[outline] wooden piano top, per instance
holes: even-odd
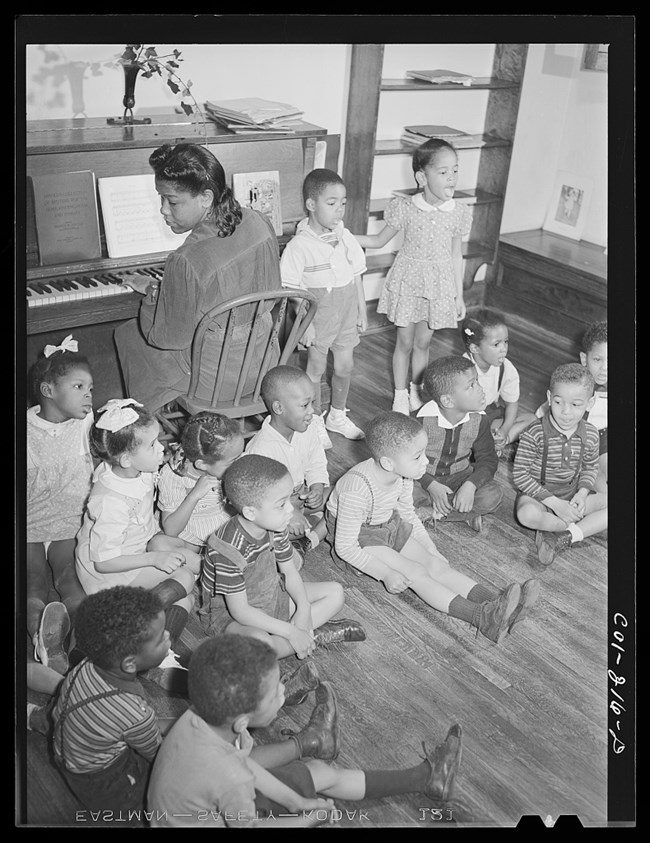
[[[204,143],[206,138],[202,124],[195,117],[191,118],[185,115],[151,115],[151,124],[124,126],[107,124],[107,118],[84,118],[32,121],[26,123],[26,152],[28,156],[40,154],[114,149],[118,150],[156,147],[164,143],[176,144],[183,141]],[[293,133],[258,135],[236,135],[208,118],[206,119],[207,143],[223,144],[264,141],[265,142],[326,135],[326,129],[301,120]]]

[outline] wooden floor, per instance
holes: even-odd
[[[423,739],[429,747],[442,740],[454,721],[463,726],[464,750],[453,803],[438,821],[427,798],[418,794],[354,803],[336,802],[343,816],[338,825],[358,828],[451,826],[450,813],[457,826],[515,826],[523,815],[576,815],[585,827],[606,824],[607,787],[606,732],[607,624],[607,535],[586,540],[559,557],[549,569],[533,574],[535,550],[532,534],[513,520],[512,464],[500,462],[497,477],[505,493],[499,512],[484,519],[485,530],[479,535],[462,523],[438,524],[432,537],[453,566],[477,580],[500,587],[538,575],[543,589],[532,615],[498,646],[477,634],[468,625],[431,609],[410,592],[390,596],[378,582],[334,567],[323,544],[308,556],[303,574],[307,580],[341,579],[347,592],[343,616],[359,619],[367,630],[367,641],[318,650],[314,657],[319,671],[336,689],[342,740],[338,765],[371,769],[396,769],[420,763]],[[27,733],[24,803],[26,824],[45,826],[75,826],[75,811],[81,808],[66,789],[49,760],[45,738]],[[362,426],[378,412],[391,408],[391,331],[364,336],[357,353],[354,383],[348,402],[353,420]],[[558,358],[538,356],[530,342],[514,343],[509,354],[522,379],[522,404],[532,411],[542,399],[551,368],[568,359],[557,345]],[[334,448],[327,453],[332,481],[369,454],[364,442],[350,442],[333,433]],[[263,743],[280,737],[279,729],[307,723],[313,702],[310,698],[302,706],[285,711],[259,738]],[[431,357],[459,350],[456,332],[434,334]],[[162,715],[180,715],[187,703],[158,696],[152,701]],[[190,647],[195,643],[198,626],[193,617],[182,638]]]

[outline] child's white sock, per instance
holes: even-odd
[[[567,530],[571,533],[572,539],[572,543],[581,541],[584,539],[584,535],[581,529],[574,523],[570,523]]]
[[[320,541],[319,537],[315,531],[311,531],[305,534],[309,539],[311,543],[311,548],[313,549],[319,545]]]

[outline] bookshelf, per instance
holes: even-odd
[[[527,44],[495,44],[491,76],[476,77],[470,87],[451,83],[435,84],[410,78],[398,79],[382,77],[384,44],[363,44],[352,46],[350,78],[342,174],[347,187],[346,226],[354,233],[367,233],[369,219],[381,219],[389,197],[371,198],[373,173],[377,159],[386,156],[411,156],[414,147],[395,139],[377,139],[378,114],[383,97],[405,92],[426,92],[421,111],[413,115],[412,123],[430,122],[431,99],[441,92],[452,92],[455,97],[472,97],[475,92],[488,92],[483,131],[464,139],[458,150],[460,163],[466,150],[478,150],[479,157],[476,182],[473,188],[456,191],[455,199],[473,206],[473,221],[469,239],[463,249],[465,259],[464,286],[469,291],[479,267],[486,263],[486,282],[496,271],[496,261],[502,213],[527,52]],[[386,273],[392,264],[395,253],[369,254],[367,272]],[[435,123],[450,122],[443,111],[436,111]],[[478,300],[482,297],[476,289],[470,298]]]

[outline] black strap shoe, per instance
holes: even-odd
[[[322,646],[330,644],[346,642],[356,642],[366,640],[366,634],[363,628],[358,622],[348,619],[340,619],[338,620],[331,620],[321,625],[314,633],[314,638],[317,646]]]

